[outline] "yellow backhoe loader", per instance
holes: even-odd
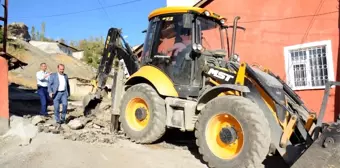
[[[269,70],[263,70],[238,61],[238,56],[235,52],[236,29],[245,29],[236,25],[240,17],[235,18],[232,26],[225,25],[226,19],[211,11],[202,8],[190,7],[165,7],[153,11],[149,16],[149,24],[146,34],[142,56],[140,62],[122,37],[119,29],[111,28],[106,39],[104,53],[95,84],[95,91],[84,99],[85,114],[88,115],[96,111],[90,111],[99,104],[105,91],[104,87],[108,76],[112,74],[113,84],[111,89],[112,101],[112,130],[121,129],[131,141],[144,144],[152,143],[160,139],[168,128],[177,128],[183,131],[194,131],[199,152],[209,167],[225,168],[264,167],[263,162],[267,156],[280,156],[287,167],[339,167],[340,157],[339,151],[340,129],[338,123],[322,124],[330,86],[340,84],[335,82],[327,82],[321,111],[318,117],[308,109],[298,95],[283,81]],[[231,46],[230,46],[227,33],[229,28],[233,30]]]

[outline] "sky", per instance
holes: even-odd
[[[73,40],[77,41],[81,39],[89,38],[90,36],[95,37],[103,36],[105,39],[108,29],[111,27],[121,28],[126,39],[132,47],[133,46],[143,43],[145,34],[141,32],[146,29],[148,24],[148,15],[155,9],[166,6],[166,0],[9,0],[9,7],[8,11],[9,23],[16,22],[22,22],[28,26],[30,32],[31,27],[34,26],[36,30],[40,30],[41,23],[45,21],[45,36],[50,38],[57,39],[62,38],[69,42]],[[106,12],[101,8],[104,7]]]

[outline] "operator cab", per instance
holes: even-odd
[[[207,61],[208,63],[211,58],[218,58],[222,60],[226,57],[226,53],[223,40],[224,39],[223,26],[225,19],[216,14],[202,8],[190,7],[168,7],[154,10],[149,16],[149,24],[145,41],[141,60],[143,65],[152,65],[160,69],[167,74],[174,84],[176,89],[180,95],[178,96],[186,98],[198,96],[204,82],[203,81],[202,72]]]

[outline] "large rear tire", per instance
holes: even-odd
[[[164,135],[166,128],[166,113],[165,102],[151,86],[143,83],[144,84],[138,84],[131,87],[126,91],[122,99],[120,110],[120,118],[121,126],[128,138],[137,143],[152,143],[160,139]]]
[[[195,127],[196,144],[198,145],[200,154],[203,155],[203,160],[208,163],[209,167],[220,168],[228,167],[229,168],[253,168],[264,167],[262,163],[269,151],[270,143],[270,131],[268,122],[260,108],[250,100],[239,96],[224,96],[222,97],[218,97],[207,103],[200,113],[198,120]]]

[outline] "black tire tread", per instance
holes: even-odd
[[[163,136],[166,130],[166,116],[165,103],[164,99],[159,96],[157,92],[153,89],[153,87],[148,84],[144,83],[143,83],[132,86],[128,89],[124,95],[122,99],[122,102],[127,99],[129,99],[129,93],[138,92],[142,92],[148,96],[154,104],[149,106],[153,106],[153,113],[154,117],[148,122],[152,124],[147,132],[143,137],[133,138],[130,136],[124,131],[127,136],[131,141],[142,144],[147,144],[155,142]],[[123,124],[122,119],[123,119],[122,115],[120,115],[119,119],[122,124],[121,126],[123,130],[127,130],[128,126]],[[124,109],[126,107],[122,107],[123,103],[122,104],[120,108],[121,114]]]
[[[251,145],[251,150],[247,154],[248,158],[253,158],[248,160],[246,159],[243,160],[243,164],[237,167],[254,168],[263,167],[262,162],[266,157],[268,153],[271,140],[270,136],[270,132],[268,130],[269,124],[264,115],[261,109],[254,103],[249,99],[239,96],[229,96],[217,97],[206,104],[199,115],[195,127],[195,131],[196,143],[199,149],[199,153],[203,156],[203,160],[208,163],[209,167],[213,168],[217,168],[228,167],[227,165],[222,165],[219,163],[214,163],[210,157],[204,153],[208,150],[201,144],[205,143],[205,137],[200,137],[205,128],[205,125],[201,124],[202,117],[208,117],[203,113],[207,113],[218,106],[228,106],[232,108],[241,114],[243,118],[252,123],[253,125],[252,131],[249,131],[251,135],[253,141],[255,141],[254,145]]]

